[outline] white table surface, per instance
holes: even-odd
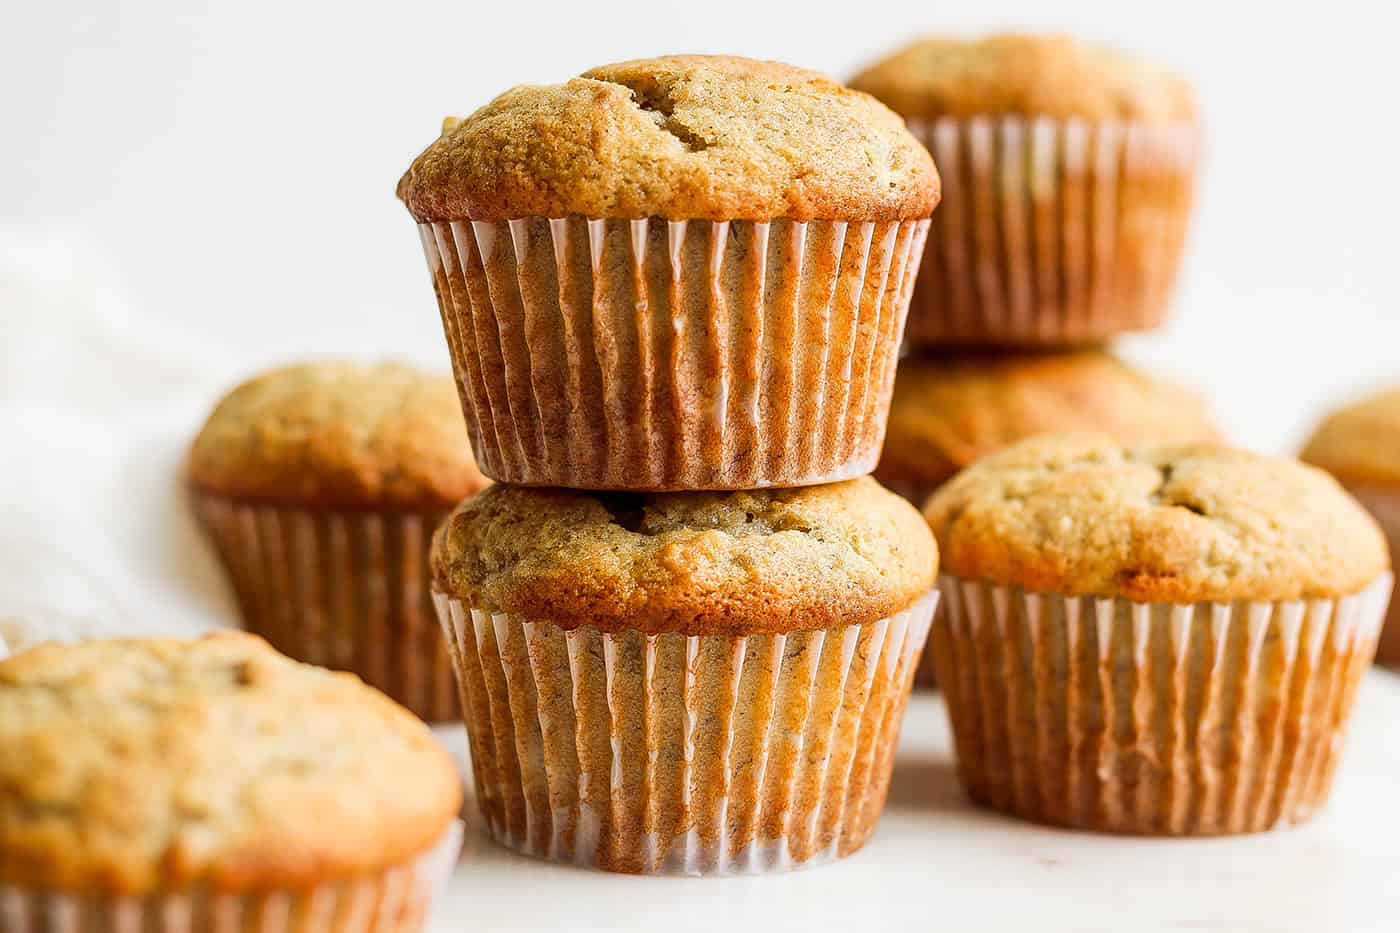
[[[449,888],[435,909],[431,931],[518,931],[551,929],[637,931],[736,930],[987,931],[1250,931],[1331,933],[1400,929],[1400,677],[1377,670],[1361,688],[1346,755],[1330,806],[1306,826],[1253,836],[1202,840],[1128,838],[1069,832],[1026,824],[970,805],[957,785],[948,723],[938,694],[921,691],[910,701],[883,822],[866,849],[838,863],[783,875],[729,878],[634,877],[542,863],[507,851],[488,839],[472,800],[467,803],[467,845]],[[437,733],[464,759],[466,738],[461,727],[441,727]]]

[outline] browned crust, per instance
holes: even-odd
[[[1119,596],[1138,601],[1182,602],[1332,598],[1360,591],[1391,566],[1386,544],[1373,518],[1329,476],[1293,461],[1208,445],[1127,449],[1100,435],[1053,435],[1030,439],[986,458],[953,479],[931,498],[924,513],[940,544],[946,571],[958,577],[1066,595]]]
[[[913,42],[860,72],[850,82],[851,86],[874,95],[903,116],[926,118],[1008,114],[1154,123],[1194,123],[1198,119],[1194,93],[1188,80],[1152,61],[1071,37],[1004,34],[977,39],[926,38]]]
[[[434,587],[474,607],[573,628],[587,625],[603,630],[739,635],[821,629],[874,622],[903,610],[934,584],[938,550],[915,509],[868,478],[826,486],[723,493],[606,493],[494,486],[460,506],[436,533],[433,552]]]
[[[1300,456],[1305,461],[1328,471],[1349,486],[1400,488],[1400,388],[1391,388],[1329,413],[1307,442]]]
[[[268,371],[240,384],[220,401],[193,442],[188,461],[188,479],[196,489],[248,504],[423,511],[450,508],[488,483],[473,461],[455,386],[449,375],[426,373],[402,363],[367,364],[329,360],[291,365]]]
[[[626,62],[596,68],[562,85],[516,87],[463,120],[447,120],[442,135],[416,159],[399,183],[398,194],[418,221],[511,219],[525,216],[734,220],[815,219],[874,221],[927,218],[939,200],[939,182],[931,158],[894,113],[867,95],[851,91],[824,75],[780,63],[721,56],[676,56]]]
[[[0,663],[0,883],[72,892],[141,895],[200,886],[219,894],[292,890],[387,870],[429,850],[456,816],[463,796],[454,763],[421,722],[355,678],[293,663],[252,635],[223,633],[197,640],[145,639],[88,642],[75,646],[44,645]]]
[[[1125,443],[1193,443],[1219,440],[1219,431],[1202,397],[1177,383],[1147,374],[1098,349],[1061,352],[988,352],[915,357],[902,361],[897,373],[884,446],[875,477],[897,491],[928,494],[969,464],[1008,445],[1038,434],[1095,430]]]

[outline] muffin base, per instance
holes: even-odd
[[[246,630],[266,638],[273,647],[296,660],[353,673],[427,721],[448,721],[459,715],[450,655],[435,619],[428,582],[431,535],[445,512],[413,513],[330,511],[247,504],[195,491],[196,510],[213,541],[233,584]]]
[[[621,220],[529,217],[506,221],[455,221],[419,225],[473,447],[482,472],[503,483],[596,489],[695,490],[812,485],[869,473],[878,458],[909,297],[929,227],[928,220],[878,223]]]
[[[982,116],[969,118],[909,119],[909,130],[931,150],[943,180],[944,198],[936,214],[909,313],[907,338],[914,345],[1071,345],[1099,342],[1122,332],[1154,328],[1164,319],[1171,297],[1188,224],[1200,146],[1198,128],[1188,125],[1164,126],[1009,116]]]
[[[451,875],[461,848],[463,827],[455,820],[433,848],[412,862],[386,870],[383,874],[296,890],[275,890],[244,894],[212,894],[204,890],[168,892],[149,896],[80,895],[0,885],[0,929],[8,933],[289,933],[417,933],[424,928],[433,901]]]
[[[1327,801],[1357,685],[1371,662],[1392,581],[1387,573],[1359,594],[1335,600],[1172,605],[1031,593],[943,576],[944,610],[934,622],[930,645],[953,727],[960,778],[974,801],[1033,821],[1090,830],[1151,835],[1212,835],[1254,832],[1306,820]]]
[[[1391,554],[1400,557],[1400,492],[1390,492],[1369,487],[1352,487],[1347,489],[1370,511],[1386,536]],[[1377,663],[1389,666],[1400,666],[1400,599],[1392,599],[1379,639],[1376,657]]]
[[[462,689],[479,805],[491,834],[501,844],[530,856],[623,872],[703,875],[763,873],[822,863],[854,852],[873,834],[886,795],[902,713],[937,595],[931,590],[907,609],[879,622],[820,631],[743,637],[603,633],[588,626],[573,630],[470,608],[458,600],[437,595],[441,620],[453,643]]]

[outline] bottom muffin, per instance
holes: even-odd
[[[871,836],[883,806],[903,710],[935,602],[936,547],[914,508],[870,479],[825,486],[735,493],[620,494],[495,487],[466,503],[439,529],[433,552],[434,586],[461,684],[479,803],[492,836],[513,849],[535,856],[622,872],[710,874],[761,872],[815,864],[854,852]]]
[[[1371,662],[1392,583],[1385,544],[1370,517],[1327,476],[1293,462],[1211,447],[1123,449],[1104,439],[1061,436],[1026,441],[980,462],[939,490],[925,511],[945,556],[945,610],[933,626],[930,648],[952,721],[962,781],[974,801],[1032,820],[1083,829],[1156,835],[1210,835],[1259,831],[1307,819],[1327,802],[1358,684]]]
[[[44,645],[0,661],[0,858],[0,928],[9,933],[335,933],[416,933],[424,927],[433,896],[450,874],[460,847],[461,785],[453,762],[421,722],[354,678],[291,662],[251,635],[225,633],[196,640],[142,639]]]

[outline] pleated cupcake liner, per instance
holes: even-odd
[[[1348,486],[1348,491],[1370,511],[1384,533],[1392,556],[1400,555],[1400,492],[1392,492],[1371,487]],[[1389,666],[1400,665],[1400,599],[1393,599],[1390,605],[1379,640],[1376,658],[1377,662]]]
[[[930,645],[954,732],[960,777],[974,801],[1034,821],[1082,829],[1152,835],[1210,835],[1254,832],[1305,821],[1325,804],[1332,784],[1358,683],[1371,662],[1393,582],[1388,572],[1360,593],[1345,598],[1262,602],[1171,604],[1033,593],[943,576],[944,610],[933,624]]]
[[[462,846],[462,826],[455,820],[433,848],[414,860],[381,873],[294,890],[272,890],[240,894],[221,894],[199,889],[169,891],[146,896],[87,895],[0,885],[0,929],[7,933],[418,933],[423,930],[433,902],[451,875]]]
[[[428,722],[456,720],[460,709],[449,651],[436,620],[429,587],[431,534],[446,513],[435,511],[419,513],[316,510],[244,503],[196,491],[196,509],[231,579],[246,629],[267,639],[276,649],[297,660],[353,673]]]
[[[490,833],[500,844],[534,857],[622,872],[702,875],[767,873],[823,863],[853,853],[872,835],[886,796],[904,705],[937,596],[932,590],[900,613],[874,623],[807,632],[741,637],[601,632],[588,626],[572,630],[472,608],[458,600],[438,595],[439,614],[452,642],[463,687],[477,798]]]
[[[943,200],[936,213],[908,315],[907,338],[913,345],[1070,345],[1098,342],[1127,331],[1151,329],[1163,322],[1173,293],[1191,211],[1200,140],[1198,128],[1012,116],[908,120],[909,128],[932,152],[943,181]]]
[[[906,311],[930,222],[724,222],[527,217],[513,220],[424,223],[419,228],[435,289],[473,448],[482,472],[503,483],[597,489],[734,489],[826,483],[867,474],[879,457]]]

